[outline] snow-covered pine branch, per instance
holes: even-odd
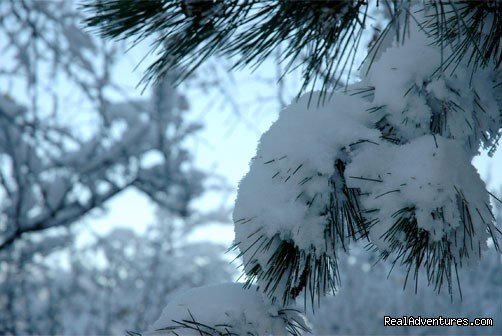
[[[316,102],[318,96],[307,94],[281,112],[279,119],[261,139],[257,155],[252,162],[250,171],[241,182],[234,212],[236,243],[244,259],[245,270],[250,281],[257,280],[263,291],[274,301],[285,305],[308,287],[312,303],[316,295],[322,295],[338,286],[337,252],[347,249],[350,240],[366,235],[366,230],[358,199],[359,191],[348,187],[344,175],[345,168],[350,161],[350,151],[364,143],[378,143],[379,131],[372,128],[372,123],[365,112],[371,106],[357,97],[336,93],[333,98],[337,108],[330,104],[308,109],[309,101]]]
[[[378,249],[381,258],[404,264],[415,279],[425,268],[426,280],[439,291],[445,286],[452,294],[452,283],[457,282],[459,269],[479,258],[490,237],[497,249],[500,230],[495,223],[486,187],[470,161],[483,149],[495,150],[501,134],[502,121],[500,99],[502,95],[500,72],[494,62],[472,73],[469,60],[460,60],[455,69],[443,70],[443,59],[456,51],[452,47],[435,45],[433,37],[424,28],[423,8],[414,8],[408,24],[408,36],[404,43],[395,43],[382,52],[369,68],[367,76],[344,92],[336,93],[322,106],[317,105],[316,93],[304,96],[281,112],[279,119],[262,137],[248,174],[241,183],[234,213],[236,244],[244,260],[245,271],[250,283],[256,282],[261,291],[273,300],[285,305],[301,294],[308,295],[313,305],[315,297],[335,288],[338,282],[338,251],[346,250],[350,240],[365,238]]]

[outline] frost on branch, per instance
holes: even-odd
[[[294,309],[278,309],[265,302],[256,288],[244,289],[240,283],[225,283],[217,285],[196,288],[188,291],[173,299],[164,309],[160,317],[150,328],[149,334],[156,335],[285,335],[289,334],[296,335],[301,335],[302,331],[310,330],[308,324],[304,316]]]
[[[417,280],[420,270],[425,270],[428,282],[439,291],[445,285],[452,294],[452,280],[457,278],[457,269],[474,260],[478,260],[489,236],[498,249],[497,235],[500,231],[495,225],[486,188],[470,161],[483,148],[494,152],[501,134],[500,73],[494,65],[472,72],[468,62],[459,62],[454,71],[442,71],[442,60],[452,51],[435,46],[429,36],[410,21],[410,37],[405,43],[390,46],[370,68],[367,77],[344,93],[336,93],[323,106],[309,105],[305,96],[281,112],[279,119],[262,138],[249,172],[241,182],[234,212],[236,244],[244,261],[244,267],[249,283],[255,282],[270,299],[285,304],[302,293],[313,303],[315,296],[323,295],[338,284],[337,252],[346,249],[351,240],[365,237],[379,250],[381,258],[404,264]],[[311,102],[320,101],[314,92]],[[415,19],[422,20],[418,13]]]

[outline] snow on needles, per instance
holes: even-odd
[[[371,123],[368,119],[365,112],[369,105],[357,98],[341,94],[336,94],[331,102],[336,102],[336,107],[329,103],[321,107],[314,107],[319,95],[314,93],[311,100],[313,106],[308,110],[309,94],[305,95],[282,112],[278,120],[261,138],[256,157],[252,161],[250,171],[241,182],[234,212],[234,220],[254,219],[245,225],[236,224],[236,231],[240,237],[246,236],[261,228],[263,234],[271,237],[277,233],[284,239],[291,239],[301,249],[308,249],[312,246],[317,251],[325,252],[326,248],[323,238],[325,228],[323,211],[329,204],[333,187],[329,182],[334,172],[334,164],[337,159],[345,160],[350,145],[364,140],[371,141],[379,141],[379,132],[371,128]]]
[[[433,45],[431,39],[415,25],[410,25],[410,35],[403,45],[396,43],[382,53],[381,57],[371,68],[364,80],[364,84],[374,89],[373,105],[380,108],[377,114],[395,128],[401,140],[408,141],[415,137],[433,132],[451,138],[464,142],[472,156],[479,154],[480,144],[485,150],[494,147],[499,139],[502,122],[500,106],[496,100],[501,98],[500,73],[493,64],[473,72],[465,60],[456,67],[454,72],[450,69],[441,70],[441,64],[451,51],[446,46],[442,53],[440,48]]]
[[[336,93],[320,107],[318,93],[307,94],[282,111],[279,118],[262,137],[249,171],[240,184],[234,212],[236,243],[243,257],[246,275],[273,301],[281,298],[284,305],[304,291],[321,295],[337,284],[337,250],[345,250],[350,240],[368,237],[381,253],[381,257],[408,265],[416,277],[420,269],[426,269],[428,279],[438,290],[446,283],[451,294],[452,271],[470,261],[478,259],[490,235],[496,244],[497,233],[486,187],[470,161],[483,148],[495,151],[502,125],[500,72],[490,65],[473,73],[468,63],[461,63],[454,71],[441,69],[442,62],[451,50],[441,49],[410,19],[410,37],[402,44],[396,43],[385,50],[371,67],[366,78],[346,92]]]
[[[402,209],[414,209],[412,214],[418,227],[428,232],[431,240],[437,243],[447,235],[452,236],[454,241],[465,242],[472,238],[468,236],[462,224],[465,220],[464,216],[469,216],[476,240],[463,248],[469,248],[472,255],[479,255],[479,246],[484,247],[488,236],[485,226],[492,225],[492,217],[489,207],[489,200],[484,183],[473,166],[463,147],[456,141],[439,136],[425,135],[402,145],[383,143],[373,146],[367,146],[354,153],[352,162],[345,171],[347,183],[351,187],[362,190],[362,203],[369,212],[366,217],[377,222],[370,228],[370,239],[382,250],[389,249],[389,242],[385,240],[386,234],[396,224],[396,215]],[[465,204],[465,211],[459,212],[459,204]]]
[[[379,132],[373,127],[366,112],[369,105],[359,98],[337,93],[332,101],[337,105],[327,104],[322,107],[314,107],[319,95],[313,92],[312,97],[305,95],[282,112],[279,119],[261,139],[257,155],[252,162],[250,171],[241,182],[234,212],[236,242],[244,257],[244,267],[250,281],[255,278],[262,279],[266,294],[274,301],[279,300],[284,304],[295,298],[308,285],[313,286],[311,300],[337,286],[338,278],[334,255],[338,249],[347,245],[348,232],[359,231],[360,217],[354,218],[353,209],[358,205],[353,203],[352,191],[346,189],[343,179],[343,170],[349,158],[350,147],[358,143],[379,141]],[[276,276],[289,273],[290,277]],[[313,106],[307,107],[310,98]],[[312,272],[313,264],[317,270]]]

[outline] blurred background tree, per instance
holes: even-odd
[[[192,207],[193,200],[202,195],[207,187],[204,183],[209,174],[195,167],[186,143],[202,126],[184,119],[190,106],[185,96],[173,86],[169,77],[159,82],[146,98],[129,97],[127,86],[115,80],[115,64],[125,47],[107,43],[89,35],[80,28],[83,17],[73,2],[25,1],[3,1],[0,5],[0,37],[3,59],[0,69],[0,230],[0,334],[121,334],[127,329],[145,329],[160,312],[169,296],[180,290],[230,279],[232,272],[223,256],[224,248],[208,242],[195,243],[186,239],[192,232],[210,222],[228,222],[228,210],[216,209],[209,214]],[[142,193],[155,204],[162,216],[142,234],[132,229],[115,229],[104,235],[89,233],[82,239],[82,223],[88,222],[89,215],[105,207],[111,199],[132,188]],[[226,183],[217,180],[213,188],[226,188]],[[143,228],[149,223],[136,223]]]
[[[4,219],[1,229],[0,250],[4,250],[25,235],[50,228],[69,225],[129,187],[135,187],[161,206],[183,217],[189,215],[189,202],[201,193],[204,174],[190,166],[191,157],[182,144],[185,139],[198,129],[200,125],[185,123],[182,113],[189,108],[187,101],[170,83],[167,77],[154,88],[150,99],[134,100],[123,97],[123,101],[115,102],[109,98],[111,90],[120,92],[120,87],[113,82],[111,71],[118,50],[90,37],[77,27],[82,17],[67,3],[20,1],[2,4],[6,54],[15,54],[12,63],[7,62],[1,72],[6,76],[24,76],[30,106],[22,107],[16,101],[16,97],[4,94],[0,103],[2,122],[1,144],[3,164],[1,173],[2,193],[6,199],[2,204]],[[70,94],[71,103],[65,102],[65,94]],[[63,91],[71,85],[71,92]],[[6,81],[15,79],[7,77]]]

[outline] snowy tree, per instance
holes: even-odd
[[[43,231],[49,228],[67,226],[77,221],[94,209],[102,207],[109,199],[130,187],[135,187],[158,204],[183,216],[189,215],[189,201],[201,193],[203,173],[191,167],[189,154],[181,143],[201,126],[184,122],[182,114],[188,107],[186,100],[171,84],[172,80],[166,78],[154,88],[150,99],[113,101],[107,93],[117,87],[112,81],[110,72],[116,52],[111,47],[104,46],[77,27],[82,17],[68,2],[60,6],[54,2],[22,2],[2,3],[1,9],[6,52],[15,56],[1,69],[6,81],[13,81],[13,85],[19,85],[13,77],[19,75],[26,79],[29,107],[22,106],[11,93],[3,92],[0,102],[0,153],[2,160],[0,175],[0,192],[4,200],[1,205],[0,236],[0,250],[4,250],[28,233]],[[60,76],[74,85],[70,99],[83,99],[67,105],[65,88],[56,81]],[[92,110],[83,117],[70,109],[72,104]],[[49,103],[53,103],[53,110],[45,108]]]
[[[284,308],[302,296],[312,307],[328,292],[337,290],[343,269],[339,267],[340,256],[355,240],[364,240],[377,252],[378,258],[405,267],[405,283],[412,277],[418,289],[423,280],[438,291],[447,290],[452,296],[460,282],[461,270],[479,260],[489,244],[498,250],[499,229],[493,216],[490,193],[470,161],[484,149],[494,154],[501,134],[502,118],[501,62],[501,3],[497,1],[471,2],[430,1],[414,4],[409,1],[376,1],[386,12],[388,25],[371,40],[372,46],[359,74],[361,80],[353,84],[349,79],[341,89],[340,80],[350,75],[357,51],[368,26],[370,5],[367,1],[178,1],[128,2],[105,0],[86,3],[84,7],[95,14],[86,21],[106,37],[119,38],[133,35],[140,39],[158,32],[158,58],[144,75],[146,80],[158,80],[174,69],[180,69],[182,80],[211,55],[234,56],[236,66],[261,63],[276,47],[283,46],[282,60],[287,64],[286,70],[299,66],[303,68],[304,87],[321,88],[303,96],[282,111],[276,123],[263,135],[248,173],[241,182],[234,212],[236,247],[243,259],[248,286],[255,286],[274,304]]]
[[[0,68],[0,239],[0,334],[106,334],[145,329],[159,313],[168,297],[181,290],[217,282],[229,281],[232,272],[221,256],[221,247],[204,243],[189,243],[186,236],[210,221],[221,221],[225,213],[202,213],[192,208],[192,201],[205,190],[203,183],[207,174],[194,167],[186,142],[202,126],[185,119],[189,104],[181,90],[171,85],[176,74],[158,82],[144,98],[130,98],[126,88],[114,78],[116,61],[123,49],[120,45],[106,43],[81,30],[82,15],[71,2],[23,1],[0,1],[0,47],[3,53]],[[77,228],[89,214],[106,206],[108,201],[129,188],[136,188],[163,210],[161,223],[143,236],[131,230],[115,230],[86,248],[79,245]]]

